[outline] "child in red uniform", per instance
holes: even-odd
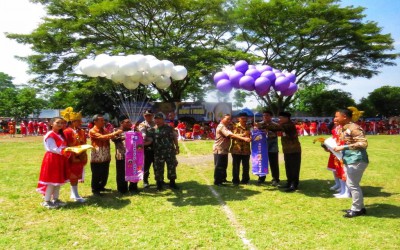
[[[46,151],[42,162],[37,191],[44,194],[44,201],[41,206],[51,209],[56,208],[61,206],[65,206],[65,203],[59,200],[59,194],[60,186],[64,184],[67,180],[66,172],[67,168],[67,158],[63,154],[67,145],[62,133],[62,129],[65,123],[63,119],[59,117],[54,117],[51,122],[52,128],[44,137],[44,144]]]

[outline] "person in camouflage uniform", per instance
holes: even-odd
[[[165,162],[167,166],[167,177],[170,181],[169,186],[174,189],[179,189],[175,182],[177,177],[176,172],[176,168],[178,164],[176,157],[177,154],[179,154],[179,149],[177,135],[175,131],[172,127],[165,123],[164,116],[162,113],[157,113],[154,117],[156,126],[152,128],[147,131],[146,137],[144,145],[148,145],[152,144],[154,152],[154,159],[155,177],[157,184],[157,190],[163,190],[164,168]]]

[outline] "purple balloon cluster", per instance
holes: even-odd
[[[245,60],[241,60],[235,63],[235,70],[228,72],[217,72],[213,78],[218,90],[225,93],[229,93],[233,88],[238,89],[243,89],[249,91],[255,91],[259,96],[263,96],[269,93],[271,87],[276,91],[280,91],[282,95],[287,96],[293,95],[297,91],[298,87],[295,83],[297,77],[292,73],[284,73],[277,69],[273,69],[271,66],[265,65],[249,65]]]

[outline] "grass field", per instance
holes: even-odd
[[[80,193],[89,200],[83,205],[69,201],[69,183],[61,188],[61,199],[69,202],[67,206],[58,210],[47,210],[40,206],[41,196],[35,192],[41,162],[44,152],[41,137],[19,138],[0,137],[0,206],[0,249],[198,249],[400,249],[400,170],[399,166],[400,136],[368,136],[370,163],[361,182],[365,197],[367,216],[348,219],[342,218],[342,210],[350,208],[351,199],[335,199],[329,189],[333,182],[332,173],[326,170],[328,155],[317,145],[312,143],[312,137],[301,137],[303,147],[300,189],[294,193],[285,193],[269,185],[270,177],[266,177],[269,183],[260,186],[256,184],[256,176],[251,176],[251,185],[218,187],[213,186],[212,141],[180,142],[182,152],[179,157],[178,176],[179,191],[166,190],[156,193],[153,179],[153,186],[135,195],[122,196],[114,191],[102,197],[92,197],[90,191],[91,169],[86,165],[86,182],[80,185]],[[115,162],[112,161],[108,187],[115,190]],[[285,180],[284,165],[280,160],[281,179]],[[229,164],[229,179],[231,169]]]

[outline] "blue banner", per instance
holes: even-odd
[[[267,138],[265,133],[259,130],[253,130],[252,135],[251,151],[252,173],[258,176],[266,176],[268,173],[268,151]]]

